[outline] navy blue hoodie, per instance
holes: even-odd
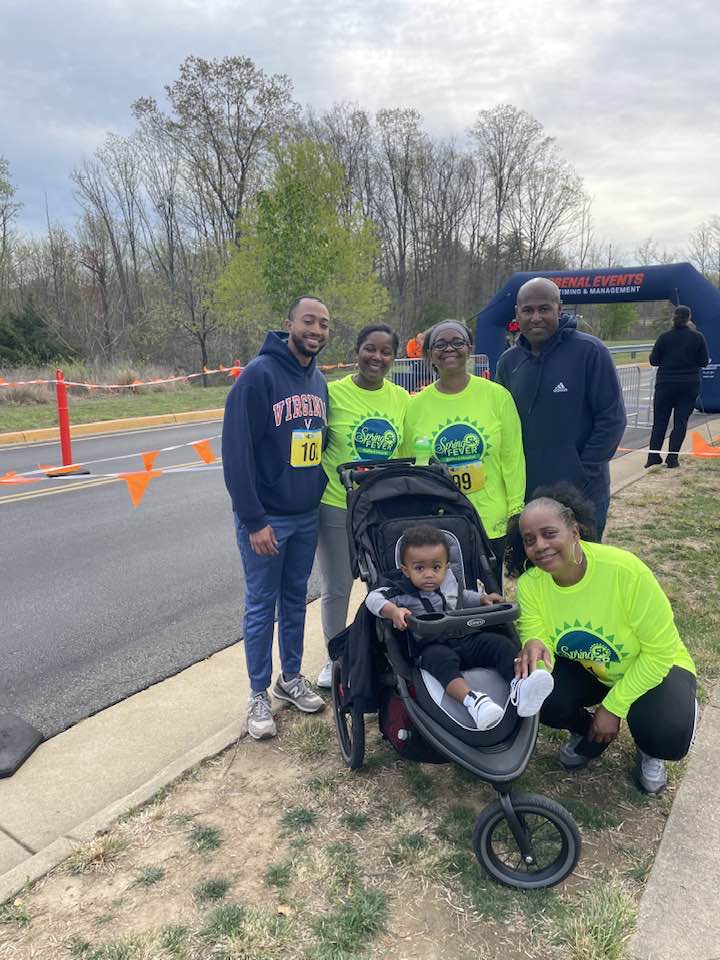
[[[268,523],[268,515],[298,515],[318,507],[327,479],[319,461],[319,451],[324,443],[327,423],[327,383],[313,359],[307,367],[302,366],[288,348],[288,333],[269,331],[259,354],[238,377],[227,397],[222,434],[222,453],[225,482],[235,511],[250,533],[260,530]],[[303,453],[306,459],[310,449],[310,463],[317,461],[316,465],[302,466]]]
[[[539,354],[534,356],[527,340],[521,335],[516,345],[501,354],[495,378],[512,393],[521,419],[527,478],[526,497],[530,497],[537,486],[567,481],[579,488],[585,496],[597,503],[610,496],[609,463],[625,431],[626,417],[622,394],[613,360],[606,347],[596,338],[575,330],[575,317],[561,318],[558,332],[543,345]]]

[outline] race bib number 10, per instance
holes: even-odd
[[[485,486],[484,468],[480,461],[449,467],[449,471],[453,481],[461,492],[466,494],[475,493],[481,490]]]
[[[321,463],[322,441],[322,430],[312,430],[310,431],[293,431],[291,440],[290,463],[291,467],[312,467],[317,466]]]

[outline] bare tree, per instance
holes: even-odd
[[[140,98],[132,106],[136,118],[166,134],[176,145],[185,162],[205,192],[205,202],[216,204],[223,241],[237,240],[239,220],[248,192],[254,190],[262,179],[270,145],[274,138],[284,136],[298,119],[297,108],[292,99],[292,84],[288,77],[281,75],[266,76],[249,57],[226,57],[221,60],[207,60],[190,55],[181,65],[179,78],[165,89],[172,113],[164,115],[154,98]]]
[[[543,134],[542,125],[525,111],[508,104],[502,104],[490,110],[481,111],[470,133],[487,174],[492,188],[494,207],[494,254],[493,281],[496,288],[500,280],[503,231],[511,202],[532,159],[545,153],[551,145],[551,140]]]

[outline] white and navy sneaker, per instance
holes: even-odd
[[[465,697],[464,704],[473,719],[478,730],[486,731],[496,726],[504,716],[505,710],[488,696],[480,692],[473,691]]]
[[[542,705],[554,688],[554,681],[551,673],[543,669],[536,669],[525,678],[515,678],[511,681],[510,690],[510,702],[516,707],[518,717],[528,717],[536,715],[540,710]]]

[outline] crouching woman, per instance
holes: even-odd
[[[558,484],[527,504],[509,532],[507,558],[508,575],[518,577],[517,598],[522,612],[518,625],[523,647],[515,667],[518,676],[527,676],[541,660],[553,671],[554,689],[541,708],[540,723],[571,732],[560,752],[560,761],[566,769],[579,769],[597,758],[617,736],[624,719],[638,747],[633,780],[641,791],[651,794],[660,793],[668,783],[664,761],[684,758],[692,743],[697,717],[695,666],[679,635],[669,601],[649,568],[629,551],[589,541],[594,534],[593,506],[572,487]]]

